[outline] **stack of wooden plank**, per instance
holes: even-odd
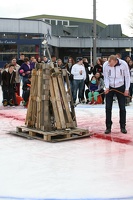
[[[62,70],[58,68],[53,67],[52,63],[50,64],[41,64],[36,65],[36,70],[35,68],[32,72],[31,85],[29,102],[25,122],[25,126],[16,127],[16,132],[9,132],[14,135],[18,135],[30,139],[38,139],[43,141],[52,142],[57,142],[61,141],[81,138],[93,135],[89,131],[85,129],[77,128],[77,125],[73,100],[71,92],[69,78],[66,70],[64,69]]]
[[[49,64],[40,64],[37,68],[32,71],[31,88],[30,92],[30,96],[25,123],[28,127],[36,128],[37,130],[46,131],[58,130],[72,128],[76,128],[77,125],[73,101],[71,93],[69,79],[66,70],[62,70],[58,68],[54,68]]]

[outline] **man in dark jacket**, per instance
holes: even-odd
[[[16,100],[15,91],[15,82],[16,72],[14,70],[14,66],[13,64],[9,64],[9,67],[3,71],[2,75],[2,79],[3,85],[2,84],[3,96],[3,106],[7,106],[8,105],[12,106],[14,105],[18,105]]]
[[[24,58],[25,58],[24,54],[20,54],[20,57],[17,61],[17,63],[20,67],[24,62]]]
[[[84,96],[84,92],[87,100],[87,104],[88,103],[88,99],[89,87],[90,80],[89,76],[92,72],[92,66],[89,70],[90,64],[89,66],[88,59],[87,58],[83,58],[83,64],[85,68],[86,76],[86,78],[84,82],[84,87],[82,93],[82,98],[81,99],[82,103],[85,103]],[[86,85],[88,89],[85,91],[85,85]],[[87,93],[87,97],[86,95]]]
[[[1,84],[2,75],[1,72],[1,68],[0,70],[0,86]]]

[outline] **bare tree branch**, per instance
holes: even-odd
[[[132,12],[129,16],[129,22],[128,23],[130,28],[133,29],[133,14]]]

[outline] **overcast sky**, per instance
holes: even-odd
[[[63,0],[25,0],[21,1],[15,0],[5,0],[1,2],[0,9],[0,17],[3,18],[19,18],[31,16],[44,14],[53,15],[65,16],[74,17],[93,19],[93,0],[84,0],[80,1],[70,0],[65,1]],[[98,20],[107,25],[110,24],[121,24],[123,33],[133,37],[133,30],[129,29],[130,14],[133,13],[133,0],[97,0],[97,20]]]

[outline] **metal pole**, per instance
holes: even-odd
[[[90,64],[92,67],[92,44],[93,46],[92,41],[92,37],[90,37]]]
[[[131,40],[129,38],[129,55],[131,58]]]
[[[96,36],[97,38],[96,33],[96,0],[93,0],[93,65],[97,64],[96,63],[96,56],[97,58],[96,53]]]

